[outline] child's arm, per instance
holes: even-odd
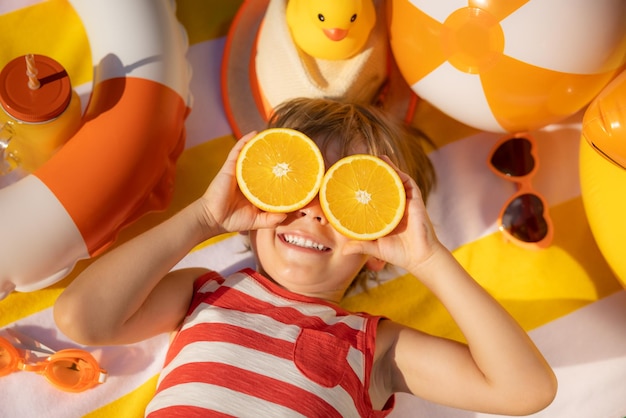
[[[372,389],[378,393],[409,392],[426,399],[458,408],[505,414],[528,414],[544,408],[552,401],[556,392],[556,379],[551,369],[527,335],[509,314],[480,286],[470,276],[443,245],[438,241],[428,217],[418,188],[408,175],[400,173],[406,187],[408,203],[405,218],[399,227],[389,236],[373,242],[355,242],[350,252],[364,252],[403,268],[421,280],[443,303],[464,334],[468,345],[436,337],[387,321],[382,321],[378,331],[373,383],[380,385]]]
[[[263,213],[251,205],[238,189],[235,177],[236,159],[242,147],[252,136],[248,135],[237,142],[223,166],[203,196],[161,224],[103,255],[78,276],[59,297],[54,308],[55,319],[60,329],[71,338],[84,344],[117,344],[134,342],[165,332],[177,329],[187,310],[191,299],[193,282],[205,270],[191,269],[170,272],[171,268],[187,254],[193,247],[207,239],[225,232],[246,230],[274,225],[284,220],[284,215]]]
[[[410,392],[429,400],[459,408],[499,414],[529,414],[545,408],[554,398],[556,391],[556,380],[551,369],[527,335],[504,309],[468,275],[447,250],[441,250],[432,256],[421,269],[411,272],[424,282],[442,302],[465,336],[467,345],[436,337],[384,320],[380,328],[380,342],[387,350],[383,361],[391,371],[392,391]]]

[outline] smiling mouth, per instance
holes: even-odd
[[[289,244],[308,249],[313,249],[321,252],[325,252],[330,251],[330,248],[326,247],[323,245],[301,237],[287,234],[283,234],[282,239]]]

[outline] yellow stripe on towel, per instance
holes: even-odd
[[[31,315],[51,307],[57,298],[65,287],[60,282],[54,286],[34,292],[25,293],[13,292],[4,299],[0,301],[0,328],[3,328],[12,323],[20,319]]]
[[[180,21],[186,28],[188,32],[189,40],[190,45],[226,36],[232,20],[243,0],[177,0],[177,15]]]
[[[88,39],[81,21],[67,0],[50,0],[38,4],[20,9],[10,13],[0,15],[0,27],[13,31],[11,35],[5,35],[11,42],[3,42],[0,51],[0,69],[13,58],[30,53],[39,54],[49,56],[62,64],[70,76],[73,86],[77,86],[92,80],[93,72]],[[80,59],[76,55],[76,51],[80,51]]]
[[[622,289],[619,283],[596,246],[587,223],[581,199],[577,197],[551,209],[551,215],[556,229],[554,244],[548,249],[536,251],[522,249],[511,243],[504,242],[500,233],[495,233],[463,246],[452,252],[459,261],[521,324],[527,330],[531,330]],[[356,311],[365,311],[386,316],[397,321],[437,335],[463,340],[462,335],[446,311],[430,291],[411,275],[404,275],[384,283],[368,292],[348,297],[342,302],[345,308]]]
[[[142,385],[137,389],[108,404],[85,415],[84,418],[108,418],[112,417],[119,418],[132,418],[143,417],[146,406],[154,395],[159,374],[155,376]]]

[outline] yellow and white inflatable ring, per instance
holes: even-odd
[[[623,254],[626,244],[626,76],[626,69],[602,90],[586,110],[583,120],[580,153],[580,170],[581,192],[585,209],[593,235],[601,252],[623,286],[626,287],[626,259]]]
[[[91,257],[102,251],[114,241],[120,229],[148,211],[164,209],[171,200],[176,160],[184,148],[185,132],[184,124],[190,108],[189,80],[190,72],[186,57],[188,42],[185,30],[175,16],[175,0],[111,0],[107,1],[69,0],[85,26],[90,45],[94,68],[93,90],[79,130],[50,160],[33,173],[0,190],[0,300],[12,291],[33,291],[50,285],[68,274],[78,260]]]

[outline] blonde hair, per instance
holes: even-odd
[[[435,170],[423,147],[425,141],[430,143],[429,139],[419,130],[393,118],[375,106],[368,106],[328,99],[297,98],[285,102],[275,108],[268,122],[268,128],[278,127],[296,129],[313,139],[325,156],[329,146],[338,146],[339,158],[355,153],[355,150],[377,156],[387,155],[395,165],[414,179],[421,191],[425,203],[436,182]],[[366,289],[367,280],[376,280],[378,274],[364,267],[351,284],[350,290],[357,284]]]
[[[386,155],[400,169],[413,177],[420,189],[425,201],[434,186],[436,178],[434,168],[423,147],[423,142],[430,142],[426,135],[417,129],[394,119],[375,106],[366,106],[327,99],[298,98],[283,103],[276,107],[268,122],[268,127],[283,127],[297,130],[315,140],[324,155],[331,143],[339,145],[339,158],[355,153],[355,149],[365,148],[366,153],[377,156]]]

